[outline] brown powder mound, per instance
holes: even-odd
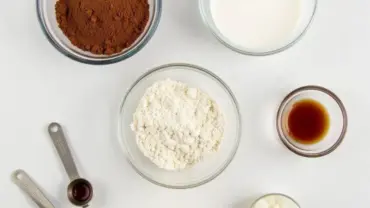
[[[109,55],[120,52],[135,42],[138,37],[142,34],[149,20],[149,5],[147,0],[60,0],[55,4],[56,18],[60,28],[68,38],[72,44],[85,51],[89,51],[95,54],[104,54]]]

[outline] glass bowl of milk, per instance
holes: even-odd
[[[261,56],[274,54],[285,50],[293,45],[304,35],[312,21],[317,7],[317,0],[199,0],[199,6],[202,17],[206,25],[217,39],[226,46],[231,49],[242,54],[248,55]]]

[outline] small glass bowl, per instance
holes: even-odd
[[[134,169],[143,177],[153,183],[167,188],[184,189],[199,186],[212,180],[222,173],[233,159],[239,145],[241,130],[240,128],[241,124],[238,105],[234,95],[226,84],[217,76],[211,72],[203,68],[194,65],[186,64],[168,64],[151,70],[140,77],[132,86],[128,91],[122,102],[119,115],[118,138],[122,148],[128,160]],[[144,94],[147,88],[151,86],[154,82],[167,79],[168,78],[185,83],[190,86],[199,88],[213,98],[220,108],[223,113],[225,122],[224,137],[222,141],[218,152],[208,155],[200,162],[189,168],[179,171],[169,171],[158,167],[147,158],[143,154],[138,147],[136,141],[135,134],[130,128],[133,119],[133,115],[141,98]]]
[[[324,156],[334,151],[341,143],[344,139],[348,123],[347,114],[344,106],[340,99],[332,92],[325,88],[318,86],[305,86],[297,89],[288,94],[284,99],[281,104],[278,111],[276,125],[278,134],[281,140],[286,147],[293,152],[301,156],[308,157],[319,157]],[[301,144],[292,139],[288,133],[287,118],[294,104],[298,101],[304,100],[307,99],[312,99],[322,104],[326,109],[329,116],[330,122],[328,131],[324,138],[317,143],[311,144]]]
[[[216,0],[199,0],[199,7],[202,18],[205,24],[216,38],[224,45],[234,51],[245,55],[258,56],[263,56],[270,55],[281,52],[289,48],[299,41],[301,37],[305,34],[312,22],[316,12],[318,0],[306,0],[302,1],[301,10],[300,12],[301,14],[296,27],[290,36],[286,41],[275,47],[270,49],[262,50],[256,50],[245,48],[230,40],[225,36],[222,33],[217,27],[213,19],[211,9],[211,2]],[[234,22],[229,24],[235,24]]]
[[[46,36],[49,42],[60,52],[66,56],[74,60],[84,63],[96,65],[110,64],[118,62],[126,59],[132,56],[142,49],[148,42],[154,34],[159,23],[161,15],[162,7],[162,0],[148,0],[150,7],[150,15],[148,23],[145,29],[141,35],[130,47],[126,48],[119,53],[107,56],[108,55],[99,55],[84,51],[78,48],[72,44],[59,27],[56,20],[55,9],[55,5],[58,0],[36,0],[36,8],[39,21],[43,32]]]
[[[288,200],[293,204],[296,205],[297,208],[300,208],[300,206],[294,199],[289,196],[279,193],[269,193],[271,194],[267,194],[260,197],[254,202],[253,203],[251,206],[251,208],[257,208],[254,206],[256,206],[258,202],[269,197],[277,196],[278,197],[282,197]],[[289,207],[291,207],[290,205]]]

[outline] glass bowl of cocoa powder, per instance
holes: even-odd
[[[89,0],[37,0],[37,10],[38,18],[44,33],[51,44],[59,51],[66,56],[72,59],[83,63],[99,65],[115,63],[126,59],[132,56],[142,49],[148,42],[155,32],[160,20],[162,4],[162,0],[97,0],[93,1]]]

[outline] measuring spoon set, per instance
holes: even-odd
[[[60,158],[70,180],[70,182],[67,187],[67,195],[69,200],[73,205],[83,207],[88,207],[91,200],[93,196],[93,188],[91,184],[87,179],[81,178],[78,172],[77,168],[70,150],[61,125],[57,123],[51,123],[48,127],[48,132],[55,148]],[[11,179],[13,183],[19,187],[27,196],[41,208],[53,208],[55,207],[47,196],[43,191],[34,181],[24,170],[19,169],[14,171],[11,175]]]

